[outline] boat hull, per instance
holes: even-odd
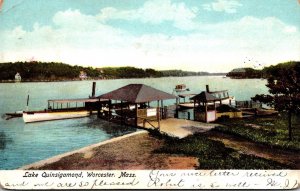
[[[59,120],[64,119],[68,119],[77,118],[86,117],[90,115],[90,112],[86,111],[71,111],[69,112],[24,112],[23,115],[23,119],[25,123],[37,122],[46,121]]]

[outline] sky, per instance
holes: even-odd
[[[0,62],[32,61],[61,62],[73,65],[89,66],[98,68],[110,66],[131,66],[141,68],[151,68],[159,70],[178,69],[191,71],[228,72],[234,68],[245,67],[259,68],[291,60],[300,61],[300,4],[298,0],[1,0],[2,4],[0,12]]]

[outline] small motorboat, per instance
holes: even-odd
[[[176,85],[174,90],[175,92],[179,92],[190,91],[190,89],[185,86],[187,85],[183,84],[180,84]]]

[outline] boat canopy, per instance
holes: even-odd
[[[222,90],[220,91],[210,91],[209,93],[220,99],[221,100],[230,98],[229,97],[229,95],[228,90]]]
[[[178,97],[183,98],[190,97],[192,97],[198,94],[179,94]]]
[[[98,99],[94,98],[79,98],[77,99],[60,99],[52,100],[48,100],[48,102],[57,103],[63,103],[78,102],[93,102],[104,101],[102,98],[101,101],[98,97]]]

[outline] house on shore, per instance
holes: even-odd
[[[20,82],[22,78],[21,77],[20,73],[17,72],[15,76],[15,82]]]
[[[86,72],[82,71],[80,71],[79,78],[81,80],[86,80],[88,77]]]
[[[245,78],[246,76],[246,69],[244,68],[237,68],[235,69],[234,69],[227,74],[226,76],[233,78]]]

